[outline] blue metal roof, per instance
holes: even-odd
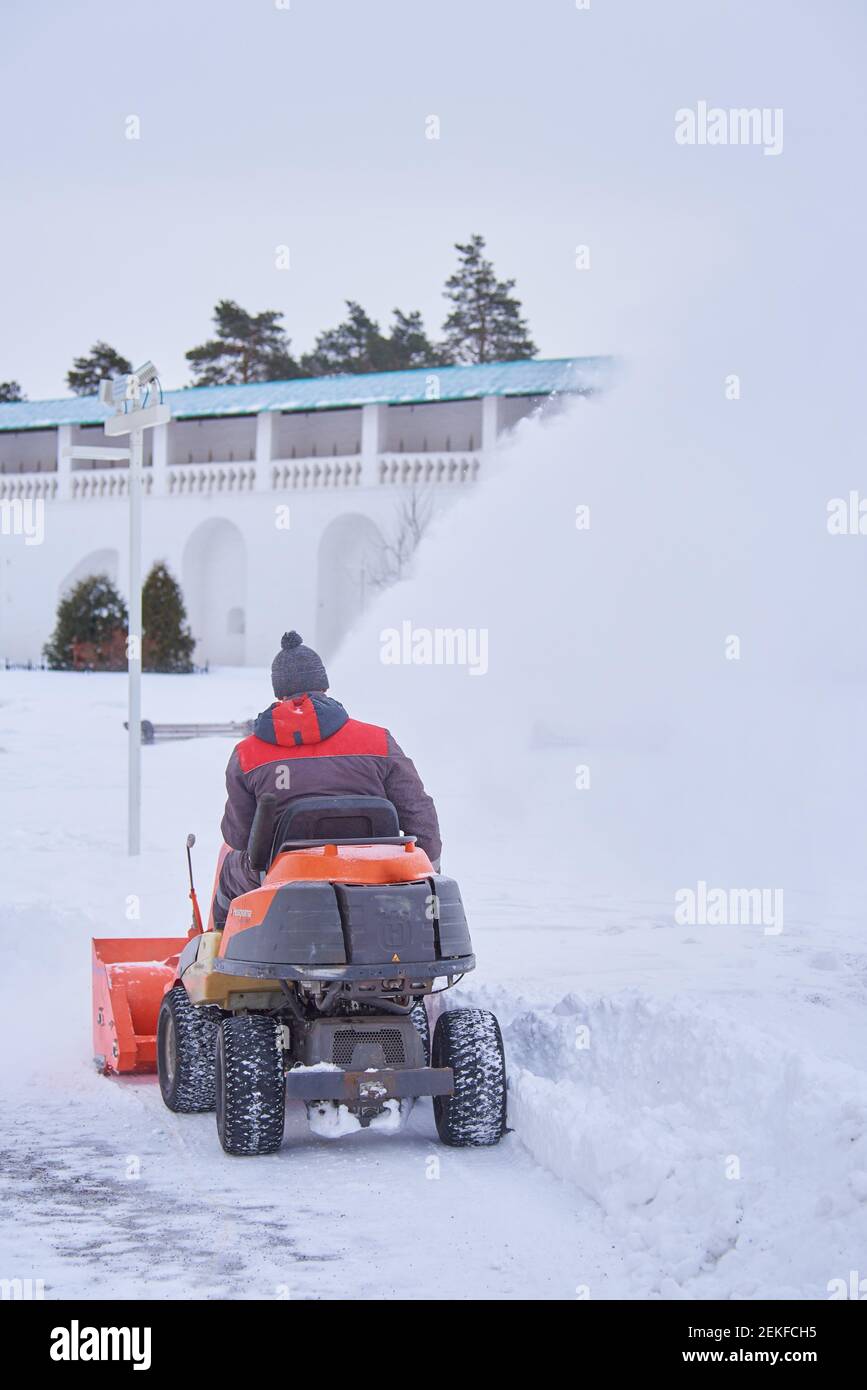
[[[563,392],[573,393],[590,391],[611,368],[611,358],[586,357],[506,362],[477,365],[422,368],[403,371],[356,374],[230,386],[194,387],[166,392],[163,399],[170,405],[172,418],[213,417],[254,414],[263,411],[313,411],[358,406],[371,403],[410,404],[500,396],[548,395]],[[0,404],[0,431],[31,430],[65,425],[101,424],[112,412],[101,405],[97,397],[71,397],[54,400]],[[430,378],[437,379],[437,396],[431,397]]]

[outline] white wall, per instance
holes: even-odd
[[[347,512],[331,520],[325,527],[319,540],[316,579],[316,609],[315,643],[324,660],[329,660],[372,598],[371,573],[375,574],[383,543],[383,534],[374,521],[360,512]]]
[[[180,576],[191,630],[197,641],[194,658],[198,664],[244,665],[246,653],[247,571],[247,546],[241,529],[235,522],[222,517],[212,517],[196,526],[183,548]]]
[[[57,599],[64,597],[79,581],[97,574],[105,575],[117,586],[119,579],[119,555],[116,548],[107,547],[92,551],[82,557],[62,579],[58,586]]]
[[[359,573],[378,536],[390,534],[396,525],[401,489],[383,487],[333,491],[237,494],[225,497],[146,497],[143,520],[143,571],[163,559],[182,584],[193,633],[200,639],[195,660],[223,664],[269,664],[286,629],[294,626],[313,642],[319,630],[332,650],[359,609],[347,577]],[[127,596],[128,550],[126,501],[122,499],[47,501],[44,514],[45,537],[42,545],[26,546],[24,536],[4,536],[0,542],[0,658],[16,662],[37,661],[51,631],[61,590],[86,573],[108,572]],[[244,612],[245,634],[228,632],[228,613],[239,606]],[[456,500],[459,490],[445,488],[435,500],[440,510]]]
[[[332,652],[357,615],[363,599],[357,582],[382,537],[394,535],[407,483],[380,483],[376,466],[365,472],[360,486],[315,485],[270,489],[270,467],[257,464],[255,489],[167,494],[154,487],[143,503],[143,570],[163,559],[183,585],[200,662],[270,664],[283,632],[292,627]],[[61,496],[45,500],[43,543],[29,546],[24,535],[0,534],[0,661],[38,661],[53,624],[61,588],[93,566],[112,575],[125,595],[128,569],[127,506],[125,496]],[[442,449],[448,439],[453,451],[481,448],[482,402],[389,408],[378,448],[395,453],[402,437],[405,450]],[[232,450],[243,451],[256,435],[255,417],[174,423],[168,426],[169,460],[203,448],[225,462]],[[293,431],[299,440],[328,439],[347,452],[360,443],[361,411],[320,412],[318,419],[282,416],[271,440],[271,457],[280,458]],[[0,436],[0,463],[26,453],[33,469],[40,458],[54,462],[57,446],[56,430]],[[435,512],[449,508],[473,485],[456,482],[431,486],[428,493]],[[500,428],[532,409],[531,401],[499,401]],[[70,442],[105,442],[102,431],[76,428]],[[125,482],[125,468],[117,469],[118,482]]]

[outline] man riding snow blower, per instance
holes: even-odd
[[[506,1128],[506,1071],[502,1037],[496,1017],[485,1008],[437,1006],[433,1035],[426,1001],[457,986],[476,963],[459,886],[439,872],[440,839],[436,811],[412,764],[385,729],[351,720],[341,705],[327,695],[328,679],[320,658],[290,631],[271,669],[276,700],[234,751],[227,770],[228,797],[212,915],[204,925],[192,880],[192,833],[186,838],[193,920],[185,936],[93,940],[93,1056],[105,1075],[157,1071],[164,1103],[175,1114],[215,1112],[218,1138],[227,1155],[267,1155],[281,1148],[287,1101],[304,1104],[313,1133],[336,1138],[356,1128],[399,1129],[418,1098],[431,1097],[438,1138],[449,1146],[488,1146],[498,1143]]]
[[[411,760],[406,757],[388,730],[350,718],[342,705],[327,694],[329,679],[318,653],[304,645],[297,631],[285,632],[270,671],[276,702],[258,716],[252,734],[235,746],[226,771],[227,799],[221,830],[230,851],[224,858],[214,900],[214,925],[221,930],[233,899],[260,886],[260,875],[250,867],[247,848],[257,804],[265,792],[275,796],[279,814],[293,798],[312,795],[367,795],[384,797],[394,805],[405,834],[413,835],[438,871],[441,849],[437,812]]]

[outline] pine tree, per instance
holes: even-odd
[[[193,670],[192,657],[195,641],[186,622],[187,614],[180,587],[164,562],[156,562],[147,575],[142,592],[143,646],[143,669],[164,672],[187,673]]]
[[[445,337],[444,347],[451,361],[477,363],[514,360],[533,356],[538,349],[529,337],[528,327],[521,315],[521,302],[510,294],[515,284],[514,279],[497,281],[491,262],[484,257],[485,240],[475,233],[467,244],[455,243],[459,256],[458,270],[447,280],[444,295],[454,306],[443,326]]]
[[[231,384],[284,380],[306,375],[290,353],[290,341],[280,324],[283,314],[278,311],[267,310],[252,315],[232,300],[220,300],[215,307],[213,318],[217,336],[186,353],[197,386]]]
[[[439,365],[442,361],[441,353],[430,341],[424,328],[420,312],[415,310],[406,315],[400,309],[394,309],[392,329],[387,342],[387,354],[390,371]]]
[[[393,310],[393,322],[390,334],[384,336],[378,322],[374,321],[356,301],[346,301],[347,317],[341,324],[320,334],[311,353],[302,358],[303,366],[313,375],[326,375],[395,370],[436,364],[439,359],[435,349],[427,337],[419,311],[413,311],[407,314],[398,309]]]
[[[304,365],[312,375],[327,375],[376,371],[385,369],[387,347],[378,323],[371,319],[358,302],[347,301],[347,318],[334,329],[326,330],[317,337],[313,351],[302,359]]]
[[[43,650],[48,667],[53,670],[121,670],[126,668],[125,642],[128,625],[128,617],[125,603],[109,577],[103,573],[82,578],[61,600],[58,607],[54,632]]]
[[[99,341],[93,345],[89,354],[74,359],[73,366],[67,374],[67,385],[74,394],[84,396],[97,393],[100,380],[126,374],[132,372],[132,363],[104,341]]]
[[[0,403],[21,402],[27,399],[22,392],[20,385],[17,381],[8,381],[6,382],[0,382]]]

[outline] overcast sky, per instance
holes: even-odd
[[[434,337],[443,320],[442,283],[454,264],[453,241],[481,231],[500,275],[514,276],[541,356],[625,351],[654,290],[671,293],[671,269],[682,265],[684,294],[752,218],[761,225],[765,198],[784,203],[787,181],[802,188],[806,168],[821,169],[864,79],[864,7],[853,0],[656,0],[591,0],[587,11],[571,0],[294,0],[284,9],[271,0],[22,1],[4,5],[0,34],[0,103],[3,125],[0,195],[0,380],[17,379],[30,399],[63,394],[71,358],[103,337],[135,361],[152,356],[169,387],[190,381],[183,352],[210,335],[213,303],[229,296],[251,310],[281,309],[296,353],[310,348],[317,332],[338,322],[348,296],[386,323],[393,308],[420,309]],[[784,150],[683,148],[674,140],[674,112],[704,99],[722,106],[784,108]],[[834,73],[835,106],[811,101],[810,70]],[[590,270],[575,269],[575,247],[590,246]],[[277,247],[290,248],[290,269],[276,268]],[[440,139],[425,138],[430,115],[440,121]],[[140,121],[140,139],[127,139],[131,115]]]

